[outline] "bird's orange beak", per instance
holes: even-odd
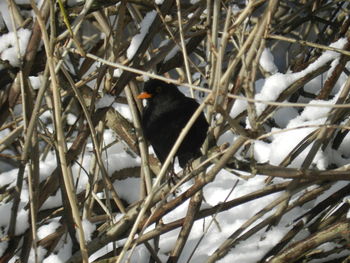
[[[150,98],[153,96],[151,94],[146,92],[144,92],[140,93],[137,97],[139,99],[145,99]]]

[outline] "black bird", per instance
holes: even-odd
[[[199,105],[194,99],[187,97],[182,93],[178,89],[174,84],[169,84],[159,80],[153,79],[148,81],[144,85],[144,91],[136,98],[143,99],[147,99],[146,107],[143,109],[142,126],[145,138],[149,141],[161,163],[163,163],[174,145],[179,135]],[[208,123],[202,111],[187,134],[179,148],[175,156],[178,157],[180,166],[184,168],[189,161],[200,156],[200,148],[205,140],[208,128]]]

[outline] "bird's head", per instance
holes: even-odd
[[[144,85],[143,92],[138,95],[137,98],[140,99],[148,99],[160,97],[165,97],[169,96],[172,97],[183,96],[182,94],[174,84],[170,84],[160,80],[156,79],[152,79],[144,83]]]

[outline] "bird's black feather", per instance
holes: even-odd
[[[178,89],[175,85],[166,83],[159,80],[148,80],[144,86],[144,91],[152,96],[147,99],[147,104],[143,111],[142,120],[142,126],[145,137],[153,147],[157,156],[162,163],[164,162],[180,133],[198,107],[200,106],[194,99],[187,97],[182,93]],[[178,157],[180,166],[185,167],[189,160],[200,156],[200,149],[205,139],[208,128],[208,124],[202,112],[191,128],[177,151],[176,156]]]

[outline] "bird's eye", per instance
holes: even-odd
[[[156,92],[159,93],[161,92],[162,88],[158,86],[157,88],[156,86]]]

